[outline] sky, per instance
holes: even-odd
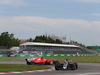
[[[60,36],[58,37],[63,37],[63,36],[67,38],[67,41],[73,40],[83,44],[87,46],[95,45],[99,45],[100,46],[100,9],[100,0],[0,0],[0,33],[8,31],[9,33],[13,33],[16,38],[23,39],[35,38],[35,36],[40,35],[46,34]]]

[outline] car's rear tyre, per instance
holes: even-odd
[[[75,64],[73,64],[72,70],[75,70],[76,68]]]
[[[76,69],[78,69],[78,65],[79,64],[75,63]]]
[[[30,61],[29,63],[27,59],[24,60],[26,60],[26,64],[29,65],[31,65]]]
[[[31,65],[34,65],[36,63],[33,61],[31,61]]]
[[[31,63],[29,62],[27,62],[27,65],[31,65]]]

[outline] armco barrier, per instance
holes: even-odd
[[[16,55],[16,57],[53,57],[66,56],[96,56],[96,54],[79,54],[81,55],[73,54],[53,54],[47,55],[49,54],[45,54],[43,55]]]

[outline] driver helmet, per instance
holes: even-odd
[[[43,57],[40,58],[43,59]]]
[[[68,61],[68,59],[65,60]]]

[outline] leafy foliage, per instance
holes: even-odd
[[[9,48],[13,46],[19,46],[19,44],[20,40],[18,38],[14,38],[14,34],[12,34],[14,33],[10,34],[7,32],[3,32],[2,34],[1,32],[0,39],[0,46],[7,46],[5,47]]]
[[[49,36],[42,35],[40,36],[36,36],[35,39],[33,39],[31,38],[26,41],[34,42],[38,42],[47,43],[53,43],[62,44],[62,41],[59,39],[54,39]]]

